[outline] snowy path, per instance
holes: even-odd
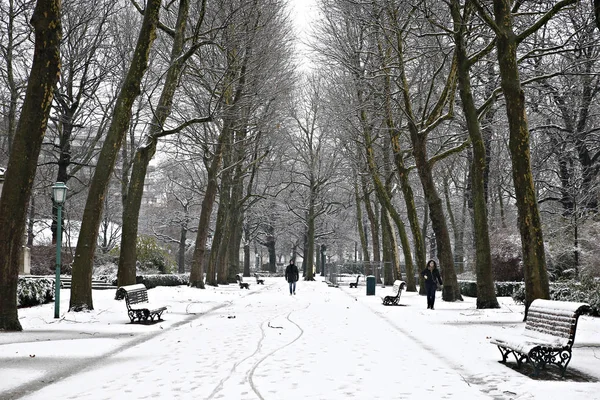
[[[197,399],[405,399],[429,398],[444,399],[486,399],[492,397],[483,393],[480,387],[469,385],[458,370],[414,338],[401,333],[387,317],[374,312],[343,291],[329,288],[321,282],[299,283],[297,296],[288,296],[285,282],[278,282],[251,296],[246,296],[201,316],[195,317],[148,340],[138,340],[134,345],[86,366],[85,370],[47,386],[23,398],[30,399],[116,399],[120,398]]]
[[[572,359],[564,379],[555,371],[549,371],[539,378],[532,378],[526,367],[517,372],[514,365],[502,365],[497,348],[489,343],[491,337],[504,332],[516,332],[524,327],[523,318],[524,307],[507,298],[500,298],[501,309],[477,310],[473,298],[451,303],[437,300],[435,311],[426,310],[425,298],[415,293],[403,293],[400,307],[383,307],[380,297],[391,293],[391,287],[377,287],[377,296],[366,296],[364,284],[353,290],[348,287],[329,288],[321,282],[299,282],[298,296],[289,296],[283,278],[267,278],[265,286],[252,285],[250,290],[241,290],[234,284],[200,290],[184,286],[155,288],[149,291],[150,298],[168,308],[164,321],[151,325],[129,324],[123,301],[114,300],[114,292],[94,291],[95,310],[81,313],[67,313],[70,291],[61,294],[61,318],[53,319],[53,304],[18,310],[24,332],[4,332],[0,334],[0,399],[181,399],[269,400],[322,399],[462,399],[529,400],[567,397],[571,400],[598,399],[600,383],[600,319],[586,316],[580,318]]]

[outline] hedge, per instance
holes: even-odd
[[[54,289],[55,280],[46,278],[31,278],[19,277],[17,287],[17,307],[29,307],[52,302],[54,299]]]
[[[574,281],[552,282],[549,285],[551,300],[582,302],[590,304],[591,308],[590,314],[596,316],[600,316],[600,281],[592,278],[585,278],[580,281]],[[496,296],[501,297],[511,296],[516,303],[524,304],[525,298],[525,287],[524,282],[495,282],[496,288]],[[466,281],[460,280],[458,281],[461,292],[464,296],[477,297],[477,285],[475,281]]]

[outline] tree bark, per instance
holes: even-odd
[[[533,300],[538,298],[549,299],[549,287],[545,259],[545,253],[541,223],[531,169],[529,132],[524,93],[521,86],[517,60],[517,37],[513,31],[511,8],[511,2],[507,0],[494,0],[495,23],[497,28],[497,51],[502,89],[504,94],[510,135],[509,146],[511,157],[513,177],[518,214],[518,221],[522,247],[525,282],[526,300],[525,305],[527,310]]]
[[[205,289],[204,274],[206,247],[210,227],[210,220],[218,188],[218,175],[221,165],[223,149],[227,137],[230,133],[228,128],[224,127],[219,136],[214,155],[207,173],[208,179],[204,197],[202,204],[197,233],[190,276],[190,286]]]
[[[314,265],[314,249],[315,245],[314,241],[315,229],[315,197],[316,195],[314,179],[311,175],[309,202],[308,208],[307,227],[307,231],[308,247],[306,252],[307,259],[304,259],[304,263],[306,263],[306,268],[305,281],[314,281],[313,267]]]
[[[385,81],[385,102],[386,122],[389,132],[394,161],[405,203],[407,216],[410,226],[413,239],[414,250],[417,266],[426,265],[423,240],[418,220],[418,216],[415,204],[413,191],[410,185],[408,176],[409,172],[405,166],[400,143],[400,133],[393,118],[393,114],[391,106],[391,88],[389,75],[386,72]],[[414,272],[412,262],[406,265],[407,283],[406,291],[416,292],[415,270]],[[408,243],[408,239],[403,239],[401,243]],[[400,235],[403,235],[403,229],[400,229]]]
[[[454,35],[458,66],[459,91],[468,131],[470,136],[473,150],[473,158],[471,166],[471,174],[474,220],[474,230],[476,254],[477,300],[477,309],[492,308],[500,308],[496,297],[491,265],[491,254],[488,227],[486,197],[485,175],[486,171],[486,149],[480,126],[471,88],[470,71],[470,66],[466,48],[465,37],[469,17],[471,13],[469,0],[461,17],[460,7],[460,0],[451,0],[451,12],[454,24]]]
[[[96,249],[99,226],[103,211],[104,201],[118,152],[129,125],[134,101],[139,96],[141,83],[148,65],[148,61],[151,47],[155,39],[161,0],[148,0],[132,61],[116,102],[111,124],[104,142],[92,180],[85,207],[73,265],[71,297],[70,298],[70,311],[93,310],[92,290],[91,285],[94,254]]]
[[[380,249],[379,226],[379,221],[377,213],[373,210],[373,206],[370,198],[369,189],[365,177],[361,175],[361,182],[364,202],[367,215],[369,222],[371,234],[371,238],[373,253],[372,261],[376,263],[381,261]]]
[[[27,210],[37,167],[37,162],[43,139],[45,135],[55,87],[60,73],[60,56],[61,28],[60,0],[38,0],[31,21],[35,34],[34,55],[25,97],[11,150],[0,202],[0,331],[21,331],[22,327],[18,319],[17,302],[17,289],[19,265],[25,229]]]
[[[181,56],[182,55],[189,10],[189,0],[180,0],[174,38],[170,58],[170,66],[167,72],[159,103],[154,113],[146,143],[137,150],[134,157],[131,175],[124,204],[122,218],[123,222],[117,280],[119,286],[135,284],[136,280],[137,242],[138,224],[147,170],[150,162],[155,154],[158,141],[158,136],[162,133],[165,121],[171,113],[173,101],[180,75],[185,63]],[[179,269],[183,268],[181,263]]]
[[[355,169],[354,171],[354,190],[356,209],[357,227],[360,239],[363,257],[363,261],[369,261],[370,259],[367,241],[366,236],[365,228],[363,224],[363,219],[360,192],[358,179],[357,174]]]

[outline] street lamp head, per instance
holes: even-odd
[[[53,198],[54,202],[58,205],[63,205],[66,199],[66,194],[68,187],[62,182],[56,182],[53,186],[52,188],[53,192]]]

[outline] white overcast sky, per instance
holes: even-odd
[[[316,0],[289,0],[291,17],[294,23],[294,28],[297,34],[297,46],[299,53],[299,58],[303,67],[307,67],[309,63],[306,53],[308,48],[302,43],[307,41],[311,33],[311,21],[315,21],[317,14],[317,7]]]

